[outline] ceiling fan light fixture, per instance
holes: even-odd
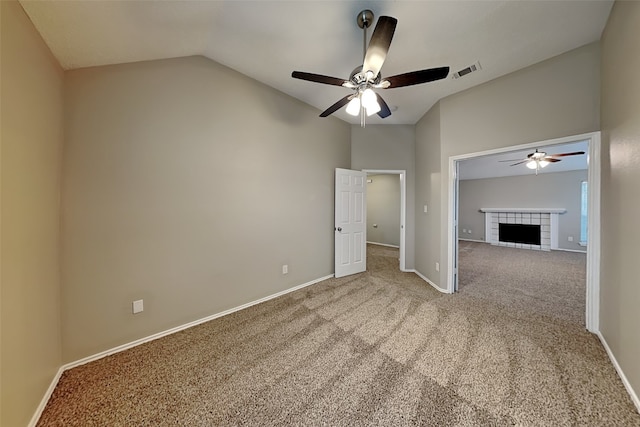
[[[353,116],[358,116],[360,113],[361,104],[360,102],[360,98],[356,96],[356,97],[352,98],[347,105],[346,110],[347,113]]]
[[[536,161],[535,160],[531,160],[527,162],[526,165],[529,169],[537,169],[538,166]]]
[[[375,93],[371,88],[367,88],[362,92],[360,96],[362,105],[366,110],[367,117],[380,112],[381,108],[377,100],[377,97]]]
[[[377,101],[375,101],[367,106],[366,107],[366,112],[367,116],[370,116],[376,114],[381,111],[381,108]]]
[[[398,22],[396,18],[388,16],[379,16],[371,37],[367,39],[367,30],[374,21],[374,15],[372,11],[367,9],[362,11],[357,15],[356,20],[358,27],[363,30],[363,62],[354,69],[348,79],[343,79],[324,75],[298,71],[293,71],[290,77],[303,80],[324,84],[343,87],[355,91],[350,95],[345,96],[321,113],[319,117],[326,117],[346,106],[347,113],[355,117],[359,116],[361,126],[365,127],[366,117],[376,114],[383,119],[389,117],[392,111],[382,97],[371,89],[383,89],[403,87],[426,83],[446,78],[449,73],[449,67],[430,68],[396,75],[383,79],[380,71],[386,59],[395,31]]]
[[[374,107],[374,104],[377,104],[377,100],[375,92],[370,88],[366,88],[362,93],[361,96],[361,100],[364,107],[367,108]]]
[[[551,162],[548,161],[543,159],[538,162],[540,167],[544,168],[545,167]]]

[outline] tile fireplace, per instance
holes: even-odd
[[[479,210],[485,213],[485,241],[494,245],[524,249],[548,251],[558,248],[558,215],[565,213],[567,209],[547,208],[482,208]]]

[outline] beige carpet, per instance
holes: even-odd
[[[40,426],[282,425],[381,426],[422,425],[455,426],[502,425],[551,426],[574,425],[640,426],[640,418],[597,338],[583,330],[584,303],[584,259],[554,261],[555,251],[543,266],[531,264],[531,252],[466,244],[461,251],[461,292],[455,295],[440,294],[413,274],[398,272],[398,250],[370,246],[368,272],[341,279],[332,279],[236,313],[65,372],[40,420]],[[519,273],[544,270],[538,281],[525,281],[505,265],[497,268],[498,259],[509,259]],[[582,267],[567,272],[566,263]],[[557,291],[558,298],[548,295],[549,290]],[[566,281],[572,285],[557,290]]]

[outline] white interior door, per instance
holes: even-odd
[[[337,168],[335,182],[335,226],[334,230],[335,240],[335,277],[341,277],[365,271],[366,267],[366,172],[356,171]]]

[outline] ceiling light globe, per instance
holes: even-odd
[[[535,160],[531,160],[525,164],[530,169],[536,169],[537,167],[537,163]]]
[[[545,160],[541,160],[537,163],[539,163],[539,166],[543,168],[547,166],[550,162]]]
[[[368,88],[362,92],[362,93],[361,97],[363,106],[368,109],[371,108],[375,108],[375,105],[377,105],[377,97],[375,93],[372,89]],[[379,109],[379,104],[378,107]]]
[[[358,116],[360,112],[360,100],[357,96],[351,99],[346,108],[346,112],[351,115],[354,116]]]
[[[381,110],[381,108],[377,101],[374,101],[374,102],[366,106],[366,112],[367,116],[370,116],[377,113]]]

